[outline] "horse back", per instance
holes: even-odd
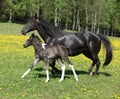
[[[48,58],[50,58],[54,59],[59,57],[63,58],[61,57],[68,57],[68,52],[66,48],[67,47],[62,46],[64,45],[56,44],[58,45],[50,46],[49,46],[44,50]]]

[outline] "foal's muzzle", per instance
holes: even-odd
[[[27,47],[24,43],[23,46],[25,49]]]

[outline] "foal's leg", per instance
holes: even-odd
[[[68,58],[68,57],[67,53],[63,53],[65,54],[61,53],[62,60],[63,58],[64,60],[68,65],[69,63],[70,68],[71,68],[73,73],[76,80],[77,82],[78,80],[78,78],[76,73],[74,69],[74,67]]]
[[[53,61],[52,59],[49,63],[49,65],[52,69],[51,74],[58,73],[60,73],[60,70],[56,68],[55,64],[56,62],[55,58]]]
[[[66,67],[63,63],[61,59],[58,59],[59,64],[60,64],[62,69],[62,73],[61,77],[59,81],[60,82],[64,80],[65,70]]]
[[[69,65],[72,70],[73,73],[76,80],[77,81],[78,81],[78,77],[75,71],[74,67],[68,58],[67,56],[66,58],[63,59],[69,64]]]
[[[76,73],[73,65],[69,64],[70,68],[71,68],[73,73],[76,80],[77,81],[78,81],[78,77]]]
[[[49,77],[48,64],[48,59],[46,59],[44,60],[46,71],[46,81],[44,82],[48,82],[49,81]]]
[[[28,69],[22,76],[23,79],[30,71],[33,67],[34,66],[40,61],[38,58],[36,58],[33,63],[32,63]]]

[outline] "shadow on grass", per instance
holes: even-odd
[[[104,72],[100,72],[100,74],[107,76],[113,76],[111,74]]]
[[[36,76],[39,78],[46,77],[46,74],[44,74],[40,73],[41,70],[42,71],[45,69],[41,68],[37,68],[33,70],[39,71],[39,72],[39,73],[36,73]],[[89,73],[83,70],[75,70],[78,76],[79,75],[89,75]],[[49,72],[50,76],[54,77],[55,78],[60,78],[61,76],[61,69],[59,73],[54,73],[54,74],[50,72],[52,71]],[[73,74],[72,70],[66,70],[65,73],[66,77],[64,78],[70,78],[66,75],[73,75]],[[112,76],[112,75],[106,72],[99,72],[98,76],[99,75],[101,75],[101,74],[108,77]]]
[[[44,68],[36,68],[33,70],[39,71],[39,72],[44,70],[42,69]]]

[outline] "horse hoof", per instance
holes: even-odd
[[[92,75],[95,73],[91,72],[89,74],[90,76],[94,76]]]
[[[98,76],[100,74],[98,73],[94,73],[94,76]]]
[[[25,76],[21,76],[22,80],[24,77]]]
[[[46,83],[49,82],[49,79],[46,79],[45,83],[46,81]]]
[[[100,73],[90,72],[90,76],[98,76],[99,74]]]
[[[60,79],[59,82],[62,82],[63,80],[64,79]]]
[[[77,77],[76,81],[79,81]]]
[[[21,78],[23,79],[25,76],[26,75],[22,75]]]

